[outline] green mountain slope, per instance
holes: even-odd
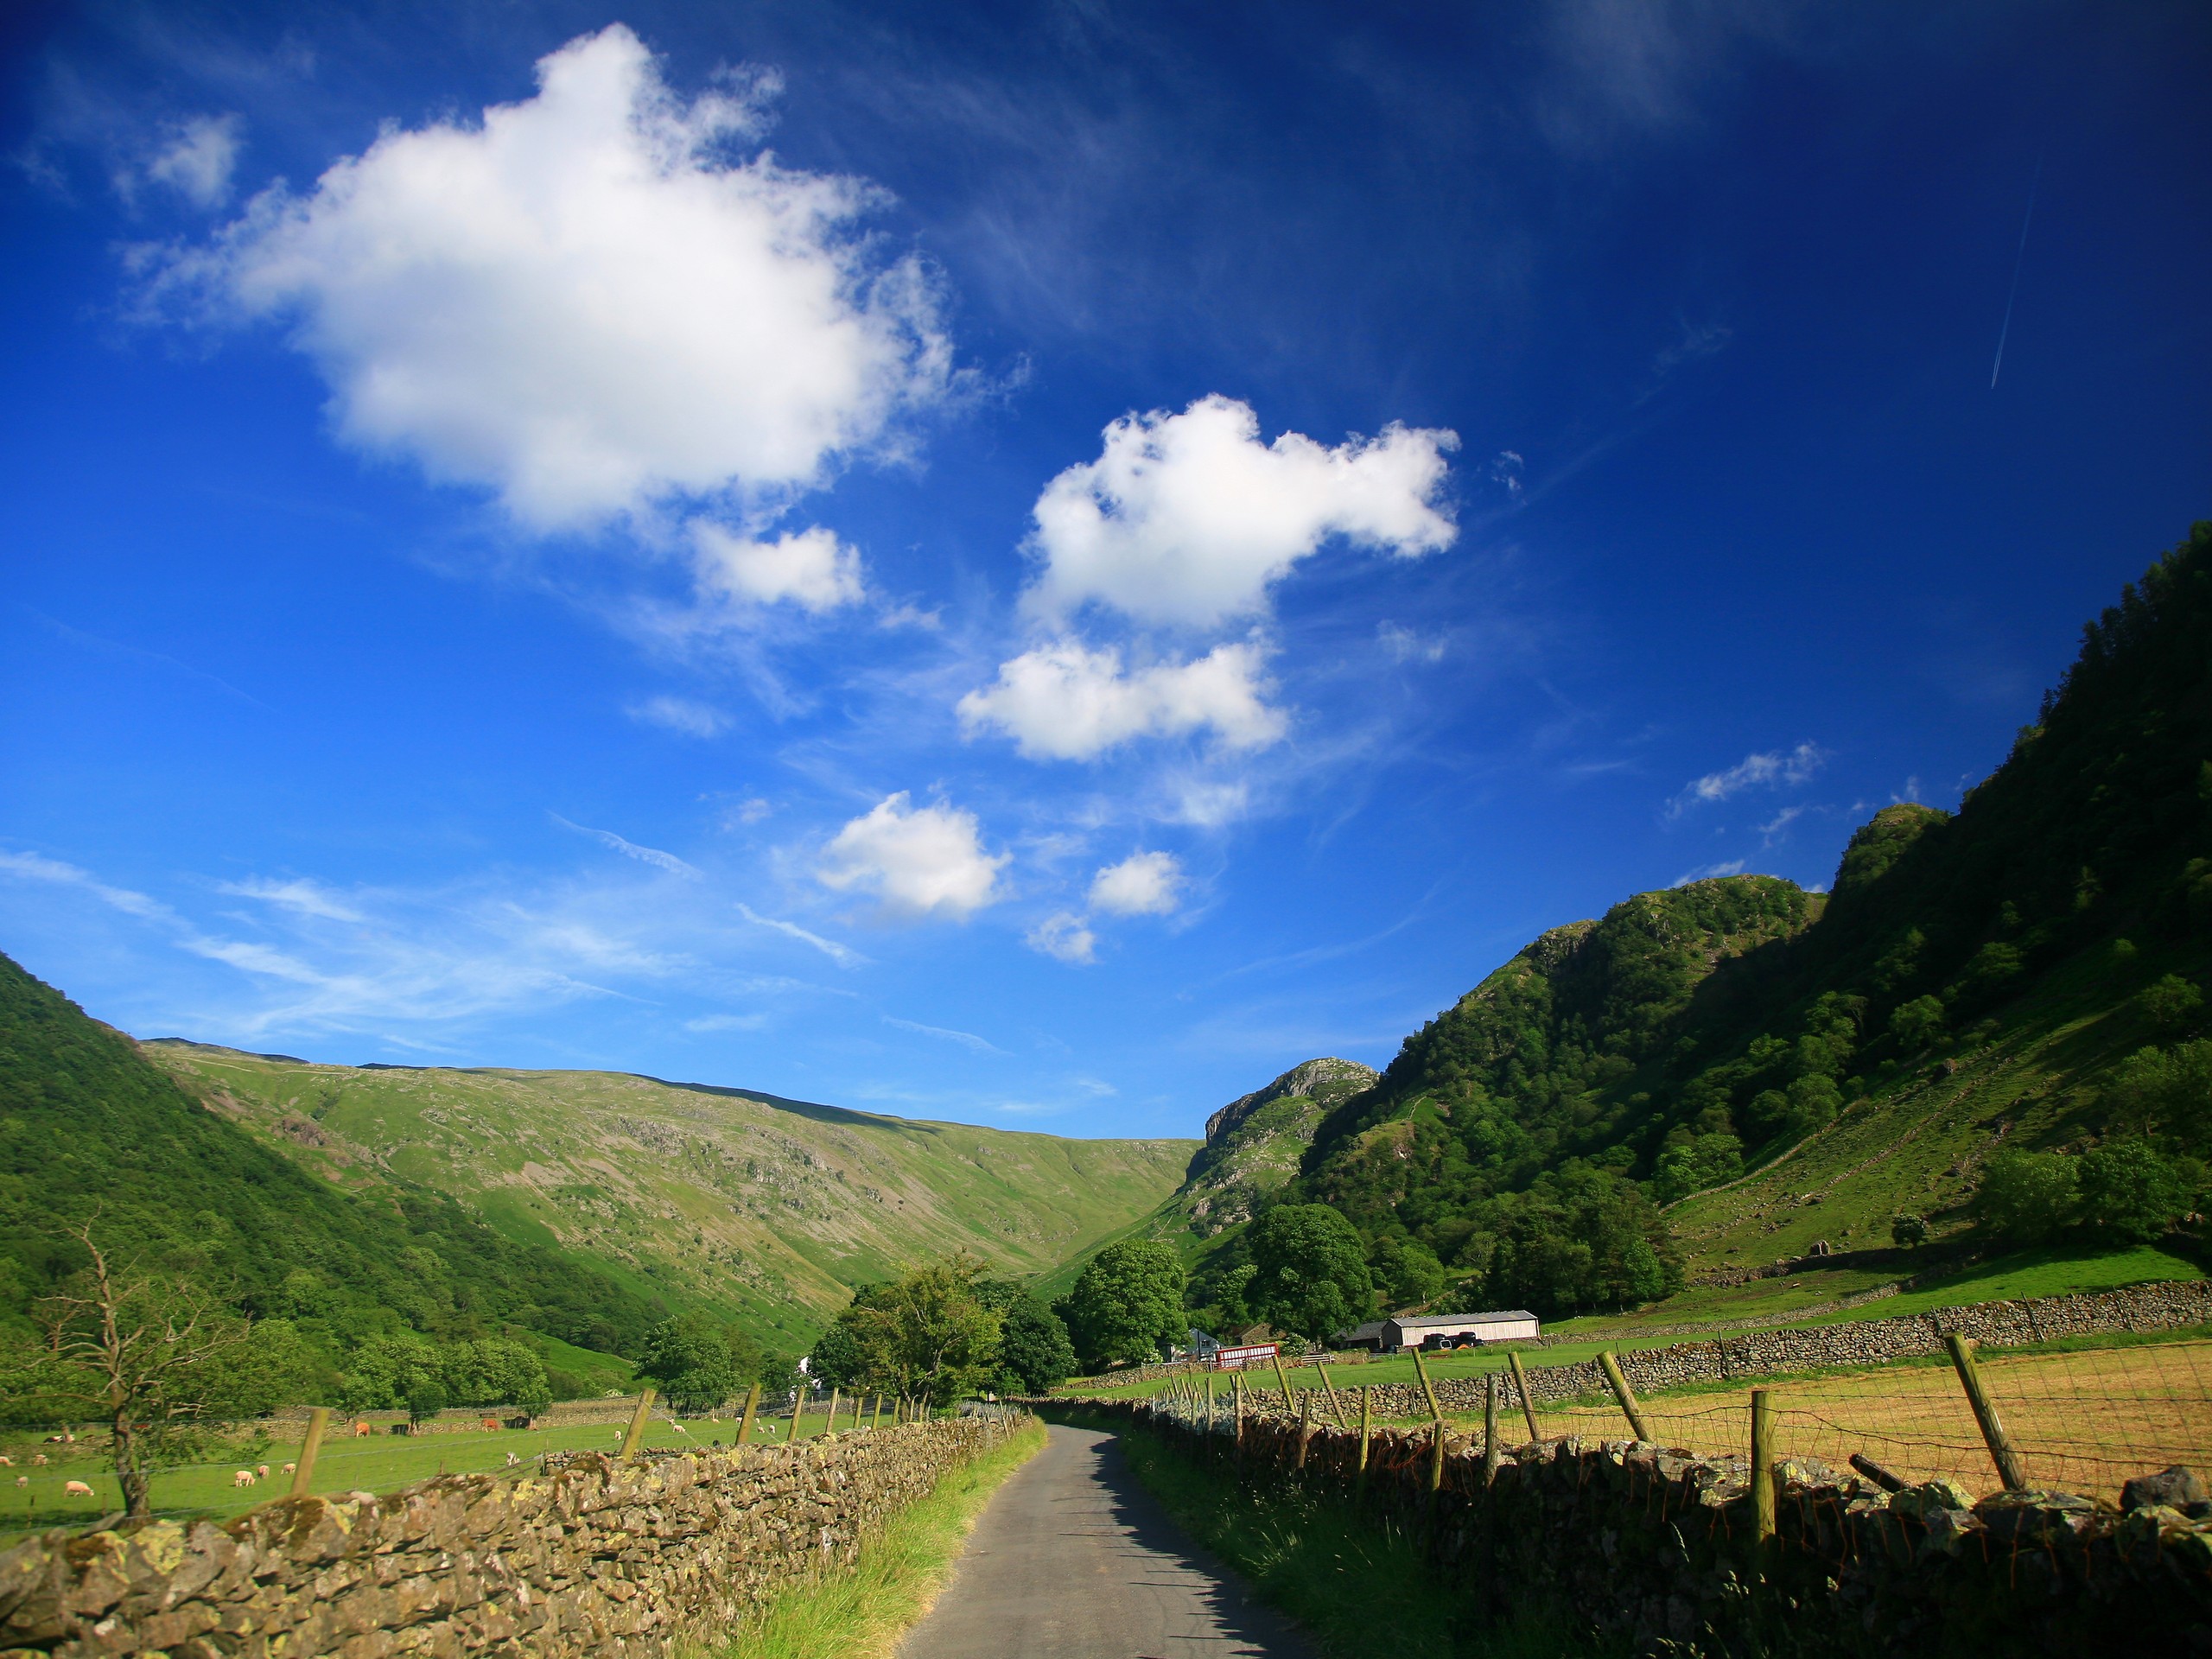
[[[0,956],[0,1320],[23,1321],[35,1299],[81,1264],[82,1252],[62,1235],[66,1226],[92,1219],[109,1249],[195,1267],[253,1313],[293,1319],[308,1336],[334,1346],[405,1324],[442,1338],[466,1338],[518,1327],[598,1350],[631,1346],[665,1310],[658,1300],[559,1252],[499,1234],[464,1207],[433,1192],[389,1187],[363,1197],[315,1179],[245,1130],[207,1111],[125,1036],[92,1020],[60,994]]]
[[[1827,899],[1770,877],[1736,877],[1630,899],[1602,918],[1547,933],[1410,1039],[1376,1085],[1325,1119],[1287,1197],[1337,1204],[1370,1238],[1408,1234],[1489,1294],[1561,1313],[1648,1300],[1692,1272],[1780,1256],[1819,1239],[1854,1246],[1877,1242],[1895,1211],[1928,1212],[1953,1227],[1982,1159],[1996,1145],[2081,1147],[2105,1133],[2096,1091],[2113,1064],[2158,1035],[2134,998],[2169,973],[2202,983],[2212,962],[2212,525],[2202,525],[2087,631],[2081,656],[1999,769],[1949,815],[1913,804],[1886,809],[1855,835]]]
[[[1373,1084],[1378,1075],[1363,1065],[1335,1058],[1316,1058],[1292,1068],[1262,1088],[1234,1100],[1208,1117],[1205,1140],[1190,1157],[1180,1183],[1146,1214],[1094,1243],[1039,1281],[1039,1293],[1049,1300],[1065,1294],[1096,1250],[1125,1237],[1143,1236],[1170,1243],[1189,1264],[1228,1244],[1255,1211],[1290,1182],[1320,1120],[1333,1108]]]
[[[918,1258],[965,1247],[1009,1274],[1042,1274],[1148,1213],[1175,1187],[1195,1145],[1188,1140],[1086,1141],[880,1116],[763,1095],[624,1074],[329,1066],[183,1043],[153,1042],[144,1051],[212,1109],[333,1187],[372,1193],[421,1187],[466,1201],[505,1236],[559,1247],[644,1294],[742,1319],[772,1345],[803,1345],[859,1285],[892,1275]]]

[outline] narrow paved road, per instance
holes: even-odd
[[[1046,1448],[1009,1478],[988,1504],[940,1600],[898,1648],[899,1659],[1229,1659],[1232,1655],[1309,1659],[1313,1650],[1287,1620],[1251,1600],[1227,1572],[1199,1554],[1125,1469],[1113,1436],[1096,1431],[1052,1425]]]

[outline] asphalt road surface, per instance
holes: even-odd
[[[1112,1435],[1057,1425],[1049,1427],[1047,1446],[1005,1483],[986,1508],[936,1606],[900,1643],[898,1659],[1230,1659],[1232,1655],[1312,1659],[1313,1649],[1287,1619],[1252,1600],[1226,1570],[1197,1551],[1125,1468]]]

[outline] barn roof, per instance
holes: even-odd
[[[1406,1329],[1508,1320],[1535,1320],[1538,1317],[1528,1310],[1494,1310],[1448,1315],[1432,1315],[1395,1318],[1386,1322]]]

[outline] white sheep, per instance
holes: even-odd
[[[269,1465],[264,1463],[257,1465],[257,1477],[261,1479],[265,1479],[269,1478],[270,1472]]]
[[[233,1474],[233,1489],[250,1487],[256,1484],[257,1477],[253,1471],[248,1470],[238,1470]]]
[[[16,1484],[18,1489],[27,1488],[30,1483],[27,1476],[18,1476],[16,1480]]]
[[[34,1455],[33,1463],[36,1465],[44,1465],[48,1463],[48,1459],[45,1453],[41,1452]]]
[[[64,1493],[65,1497],[91,1497],[94,1496],[93,1487],[85,1482],[73,1479],[65,1484]]]
[[[282,1465],[282,1472],[287,1475],[294,1474],[297,1469],[295,1463],[289,1462]]]

